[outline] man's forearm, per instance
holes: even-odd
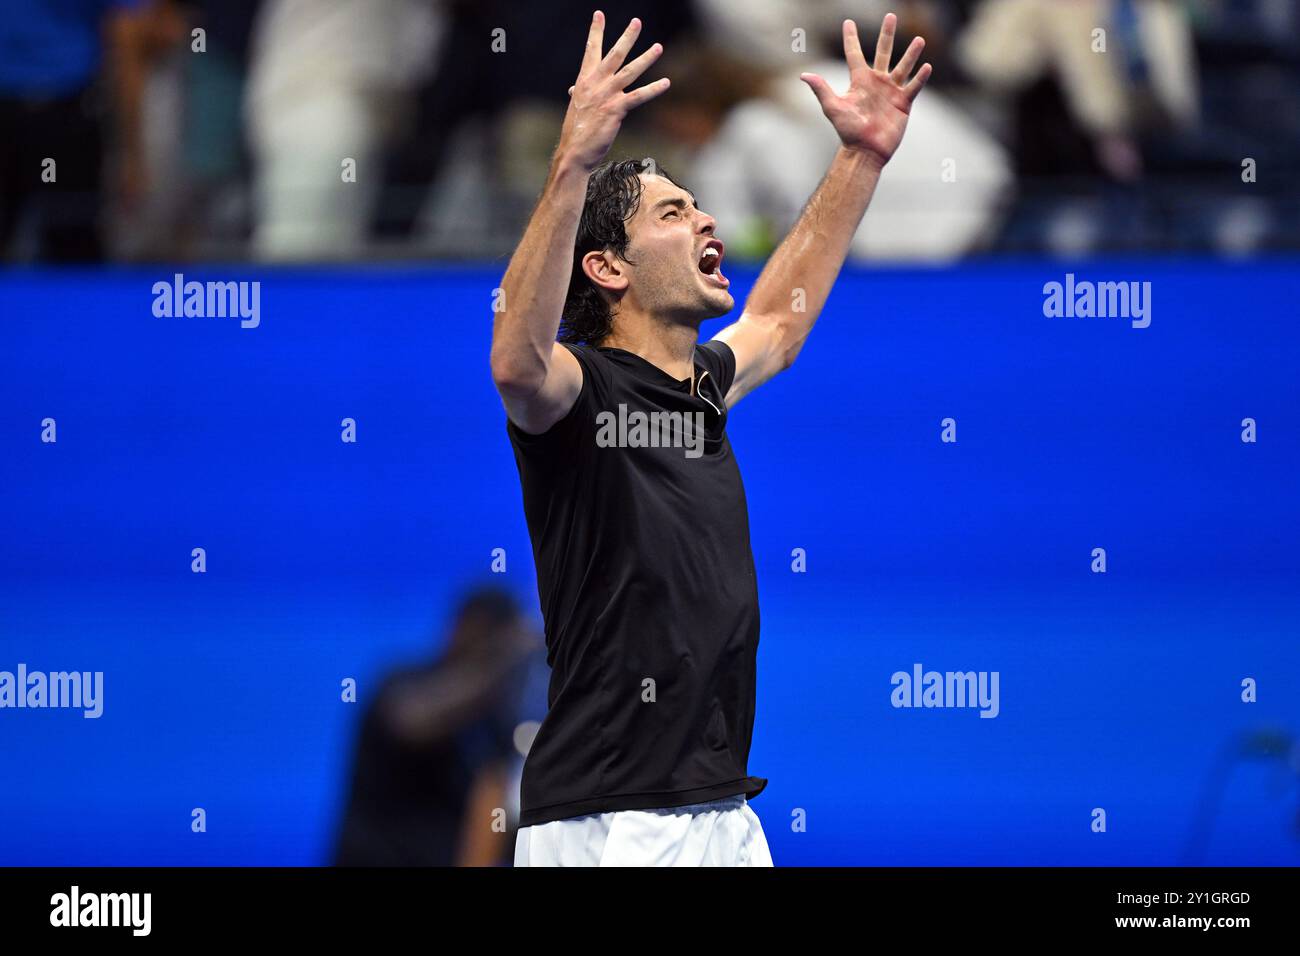
[[[573,268],[573,254],[590,174],[606,156],[628,111],[659,96],[670,86],[666,76],[629,92],[624,92],[663,52],[657,43],[630,62],[624,62],[640,32],[642,22],[634,17],[606,56],[602,56],[605,15],[594,12],[579,74],[572,87],[559,141],[543,193],[502,280],[501,295],[496,302],[491,362],[493,377],[511,414],[543,428],[557,407],[571,404],[582,377],[575,360],[571,360],[573,374],[556,394],[544,394],[553,355],[569,358],[555,343]]]
[[[770,258],[746,302],[745,312],[777,320],[788,327],[788,337],[795,343],[807,335],[823,306],[845,259],[852,240],[876,187],[881,169],[878,161],[863,152],[840,146],[828,171],[787,236]]]
[[[895,68],[890,69],[897,18],[889,13],[883,20],[873,63],[867,63],[853,20],[843,21],[845,57],[850,76],[849,90],[838,95],[821,75],[803,72],[799,77],[810,87],[841,143],[828,171],[793,228],[764,268],[738,321],[723,329],[717,337],[732,347],[737,369],[726,400],[735,402],[792,364],[823,308],[879,180],[882,169],[901,144],[912,103],[933,71],[928,63],[916,68],[925,41],[914,37]]]
[[[558,155],[554,158],[543,193],[503,277],[499,310],[495,313],[492,353],[493,371],[498,380],[525,385],[544,380],[560,323],[572,268],[572,256],[589,174],[582,166]]]

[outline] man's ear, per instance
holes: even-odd
[[[610,250],[589,252],[583,256],[582,267],[585,274],[597,287],[615,293],[622,293],[628,287],[630,279],[626,270],[626,264]]]

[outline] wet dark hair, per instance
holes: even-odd
[[[639,208],[643,188],[640,173],[659,175],[681,187],[652,157],[636,160],[608,161],[595,168],[590,175],[576,238],[571,276],[558,335],[558,341],[577,344],[598,345],[612,333],[613,314],[610,305],[582,270],[582,259],[588,252],[610,250],[626,262],[629,240],[625,226]]]

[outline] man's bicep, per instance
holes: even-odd
[[[784,367],[781,345],[781,328],[776,320],[743,312],[739,320],[722,329],[714,338],[729,345],[735,357],[735,373],[729,390],[725,398],[728,406],[732,406],[747,394],[768,380]]]
[[[508,417],[523,432],[536,435],[546,432],[572,410],[582,390],[584,378],[582,366],[569,349],[555,342],[546,377],[540,389],[527,396],[514,395],[503,388],[500,393]]]

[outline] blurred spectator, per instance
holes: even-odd
[[[881,178],[868,215],[853,237],[849,254],[856,259],[947,261],[987,246],[994,238],[1012,181],[1009,161],[1001,146],[937,90],[928,90],[926,100],[915,103],[905,140]],[[738,251],[755,256],[768,255],[793,225],[829,165],[840,142],[802,82],[772,100],[755,100],[736,107],[719,129],[717,136],[699,151],[686,182],[697,184],[700,204],[719,220],[719,234],[739,239]],[[807,69],[822,76],[839,92],[849,87],[848,70],[839,62],[812,60]]]
[[[357,255],[381,178],[381,148],[403,92],[409,90],[428,68],[441,26],[433,5],[419,0],[265,0],[255,25],[245,111],[255,166],[254,255],[269,260],[330,259]]]
[[[1145,211],[1131,188],[1144,174],[1143,143],[1181,133],[1195,125],[1198,112],[1198,91],[1191,23],[1184,4],[1175,0],[981,0],[957,45],[958,60],[983,91],[1008,98],[1013,112],[1012,146],[1019,176],[1032,184],[1017,212],[1011,232],[1031,233],[1030,241],[1066,254],[1086,252],[1099,244],[1108,231],[1140,244]]]
[[[260,0],[190,0],[173,5],[176,42],[153,57],[143,93],[141,134],[150,189],[140,204],[115,219],[110,237],[113,253],[122,259],[160,261],[187,259],[213,251],[215,242],[225,241],[226,248],[241,249],[247,233],[247,158],[242,113],[242,101],[251,26]]]
[[[335,857],[336,865],[494,865],[511,861],[517,816],[517,770],[522,758],[515,737],[522,716],[542,717],[523,706],[526,683],[537,671],[542,648],[513,599],[504,591],[485,589],[471,593],[456,611],[445,650],[435,661],[397,670],[386,677],[365,711],[355,754],[349,797]]]
[[[694,147],[683,175],[703,207],[718,220],[720,233],[740,256],[765,257],[791,228],[831,162],[840,142],[815,98],[797,76],[804,71],[819,73],[839,92],[849,87],[840,26],[845,16],[857,15],[870,35],[888,7],[881,2],[875,19],[836,0],[797,8],[785,0],[756,0],[742,9],[719,0],[703,0],[701,15],[715,36],[726,37],[726,49],[707,47],[665,69],[683,89],[700,91],[673,103],[666,97],[652,104],[651,114],[673,141]],[[994,238],[1011,184],[1010,162],[1000,143],[953,104],[939,87],[917,100],[909,122],[908,135],[882,177],[868,215],[854,236],[849,255],[861,259],[951,259],[986,245]],[[909,17],[903,17],[895,44],[895,57],[910,43]]]
[[[128,207],[139,201],[147,186],[141,127],[140,105],[147,61],[154,49],[174,39],[175,20],[167,3],[134,0],[10,0],[0,21],[0,251],[7,252],[26,217],[30,217],[32,257],[54,262],[93,262],[102,258],[101,208],[105,198],[105,148],[114,149],[115,196]]]
[[[635,16],[643,20],[636,52],[657,41],[668,47],[690,27],[690,0],[605,0],[597,5],[588,0],[556,0],[543,4],[530,0],[449,0],[447,30],[433,71],[415,95],[410,122],[397,130],[385,165],[384,186],[375,221],[375,233],[389,239],[408,239],[422,227],[427,194],[444,173],[458,136],[476,125],[481,135],[474,155],[467,162],[484,194],[461,199],[451,214],[473,217],[449,230],[459,241],[453,254],[465,254],[466,229],[476,229],[484,235],[511,236],[525,221],[544,182],[550,156],[567,104],[567,90],[576,76],[593,10],[599,7],[606,15],[606,50]],[[639,82],[648,82],[662,73],[653,67]]]
[[[962,62],[972,77],[992,91],[1016,93],[1029,88],[1042,77],[1050,77],[1060,84],[1068,114],[1093,141],[1095,159],[1104,171],[1116,180],[1131,181],[1142,172],[1137,137],[1148,131],[1192,126],[1197,117],[1197,83],[1190,22],[1183,3],[1167,0],[983,0],[959,43]],[[1043,117],[1044,124],[1060,119]]]

